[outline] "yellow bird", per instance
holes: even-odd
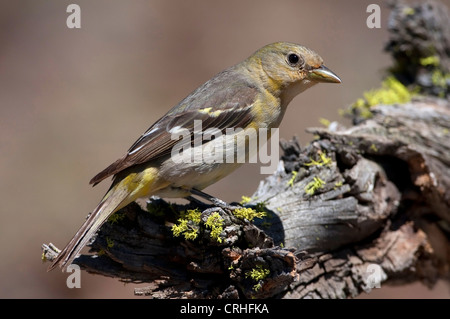
[[[161,197],[189,197],[195,195],[203,197],[219,205],[226,204],[215,197],[205,194],[201,190],[223,178],[243,164],[236,161],[174,161],[173,150],[180,141],[173,136],[183,132],[193,134],[195,121],[201,121],[203,131],[213,128],[224,133],[227,129],[253,129],[258,133],[259,129],[271,129],[279,126],[288,105],[295,96],[319,82],[340,83],[339,77],[324,66],[322,58],[315,52],[301,45],[283,42],[277,42],[263,47],[245,60],[219,73],[194,91],[155,123],[132,145],[126,154],[95,176],[89,183],[95,185],[108,177],[113,176],[113,181],[109,190],[72,239],[53,261],[49,268],[53,269],[58,265],[65,270],[73,261],[89,240],[113,213],[139,198],[155,195]],[[231,148],[235,153],[243,150],[248,159],[248,148],[240,148],[231,143],[224,143],[219,139],[211,139],[200,143],[200,151],[204,151],[211,145],[223,147],[225,155]],[[231,140],[243,133],[238,130],[234,130],[235,134]]]

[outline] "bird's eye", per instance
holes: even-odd
[[[300,60],[300,58],[297,54],[293,53],[290,53],[287,57],[289,64],[293,65],[297,65]]]

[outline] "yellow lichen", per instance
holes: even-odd
[[[113,213],[108,219],[108,222],[112,224],[116,224],[117,223],[125,218],[126,214],[120,211]]]
[[[251,201],[251,197],[246,196],[242,196],[241,199],[240,203],[241,205],[245,205],[249,203]]]
[[[423,66],[432,66],[436,67],[439,66],[440,62],[440,60],[439,56],[427,56],[429,57],[421,58],[420,57],[419,63]]]
[[[398,80],[393,76],[388,76],[382,83],[382,87],[379,89],[374,89],[364,93],[364,96],[369,107],[380,104],[386,104],[405,103],[410,101],[412,97],[412,93]]]
[[[409,15],[414,15],[415,13],[415,9],[410,7],[404,7],[403,10],[403,14],[408,16]]]
[[[288,186],[293,187],[295,179],[298,173],[297,171],[292,171],[292,176],[288,182]]]
[[[306,185],[304,189],[306,193],[310,195],[314,195],[316,191],[323,187],[323,186],[325,183],[323,180],[318,177],[314,177],[313,181],[312,181]]]
[[[219,213],[215,212],[208,217],[206,222],[205,223],[206,227],[211,229],[210,237],[218,241],[220,243],[222,242],[222,238],[220,236],[223,230],[223,223],[224,219],[221,217]]]
[[[332,160],[329,156],[328,158],[326,154],[327,153],[321,152],[319,154],[320,159],[317,161],[315,160],[310,158],[311,162],[306,163],[303,165],[308,166],[324,166],[328,165],[328,166],[332,164]]]
[[[107,244],[107,248],[109,248],[109,249],[113,247],[114,247],[114,242],[111,238],[107,237],[106,240]]]
[[[245,273],[246,278],[250,277],[253,281],[258,282],[253,286],[253,290],[257,291],[261,289],[262,285],[260,281],[264,280],[270,274],[270,270],[266,268],[265,268],[261,265],[257,265],[256,267]]]
[[[266,213],[262,211],[259,212],[251,208],[238,208],[233,211],[233,215],[234,215],[238,218],[242,219],[246,219],[251,222],[255,218],[262,218],[266,216]]]
[[[342,180],[337,182],[336,181],[334,189],[336,189],[342,186],[343,185],[343,181]]]
[[[373,115],[370,109],[373,106],[383,104],[387,105],[399,103],[399,104],[409,102],[413,96],[418,92],[416,91],[411,91],[397,79],[393,76],[388,76],[382,83],[381,88],[373,89],[363,93],[364,98],[359,98],[351,105],[350,110],[357,112],[359,116],[365,119],[371,118]],[[435,63],[436,59],[425,59],[423,63]]]
[[[446,88],[447,86],[447,81],[450,80],[450,72],[449,74],[445,74],[441,71],[437,69],[433,71],[431,79],[433,84],[434,85],[442,88]]]
[[[319,118],[319,122],[324,126],[327,127],[331,124],[331,121],[325,118]]]
[[[372,150],[374,152],[378,152],[378,149],[376,145],[372,143],[370,146],[370,150]]]
[[[176,237],[183,235],[185,239],[190,240],[194,240],[198,237],[199,224],[201,220],[201,212],[197,209],[192,210],[187,210],[186,212],[182,212],[182,216],[178,220],[178,224],[173,225],[172,228],[173,235]]]

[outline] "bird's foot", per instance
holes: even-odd
[[[205,199],[209,201],[214,205],[223,209],[234,210],[240,207],[240,206],[235,205],[231,205],[222,200],[218,198],[205,193],[196,189],[192,189],[191,192],[194,195],[196,195]],[[188,197],[188,199],[195,202],[199,202],[199,201],[191,196]]]

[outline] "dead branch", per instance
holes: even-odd
[[[431,286],[440,278],[449,279],[450,252],[450,103],[448,99],[450,83],[432,84],[432,74],[438,67],[441,72],[448,72],[450,49],[448,11],[440,4],[427,2],[413,6],[407,15],[403,4],[394,4],[390,23],[392,35],[387,48],[395,57],[394,74],[403,84],[421,87],[426,96],[416,97],[408,103],[371,106],[368,110],[371,116],[362,117],[358,110],[353,110],[354,126],[346,128],[334,122],[327,128],[309,128],[318,138],[302,149],[295,139],[281,144],[284,154],[275,173],[261,182],[255,193],[244,207],[265,212],[266,216],[251,222],[230,209],[209,206],[199,207],[199,203],[179,205],[152,198],[143,209],[137,203],[125,207],[103,226],[90,245],[92,255],[82,255],[74,261],[88,272],[114,277],[123,281],[149,283],[149,288],[137,290],[137,294],[163,298],[341,298],[354,297],[383,283],[401,284],[419,280]],[[181,212],[199,209],[201,220],[188,226],[196,231],[196,238],[175,237],[171,227],[179,222]],[[441,62],[437,65],[424,65],[419,58],[431,54],[427,49],[439,42],[432,54]],[[219,217],[221,230],[213,236],[213,227],[208,225],[211,216]],[[53,245],[44,245],[45,257],[50,260],[58,253]],[[433,33],[422,29],[433,22]]]

